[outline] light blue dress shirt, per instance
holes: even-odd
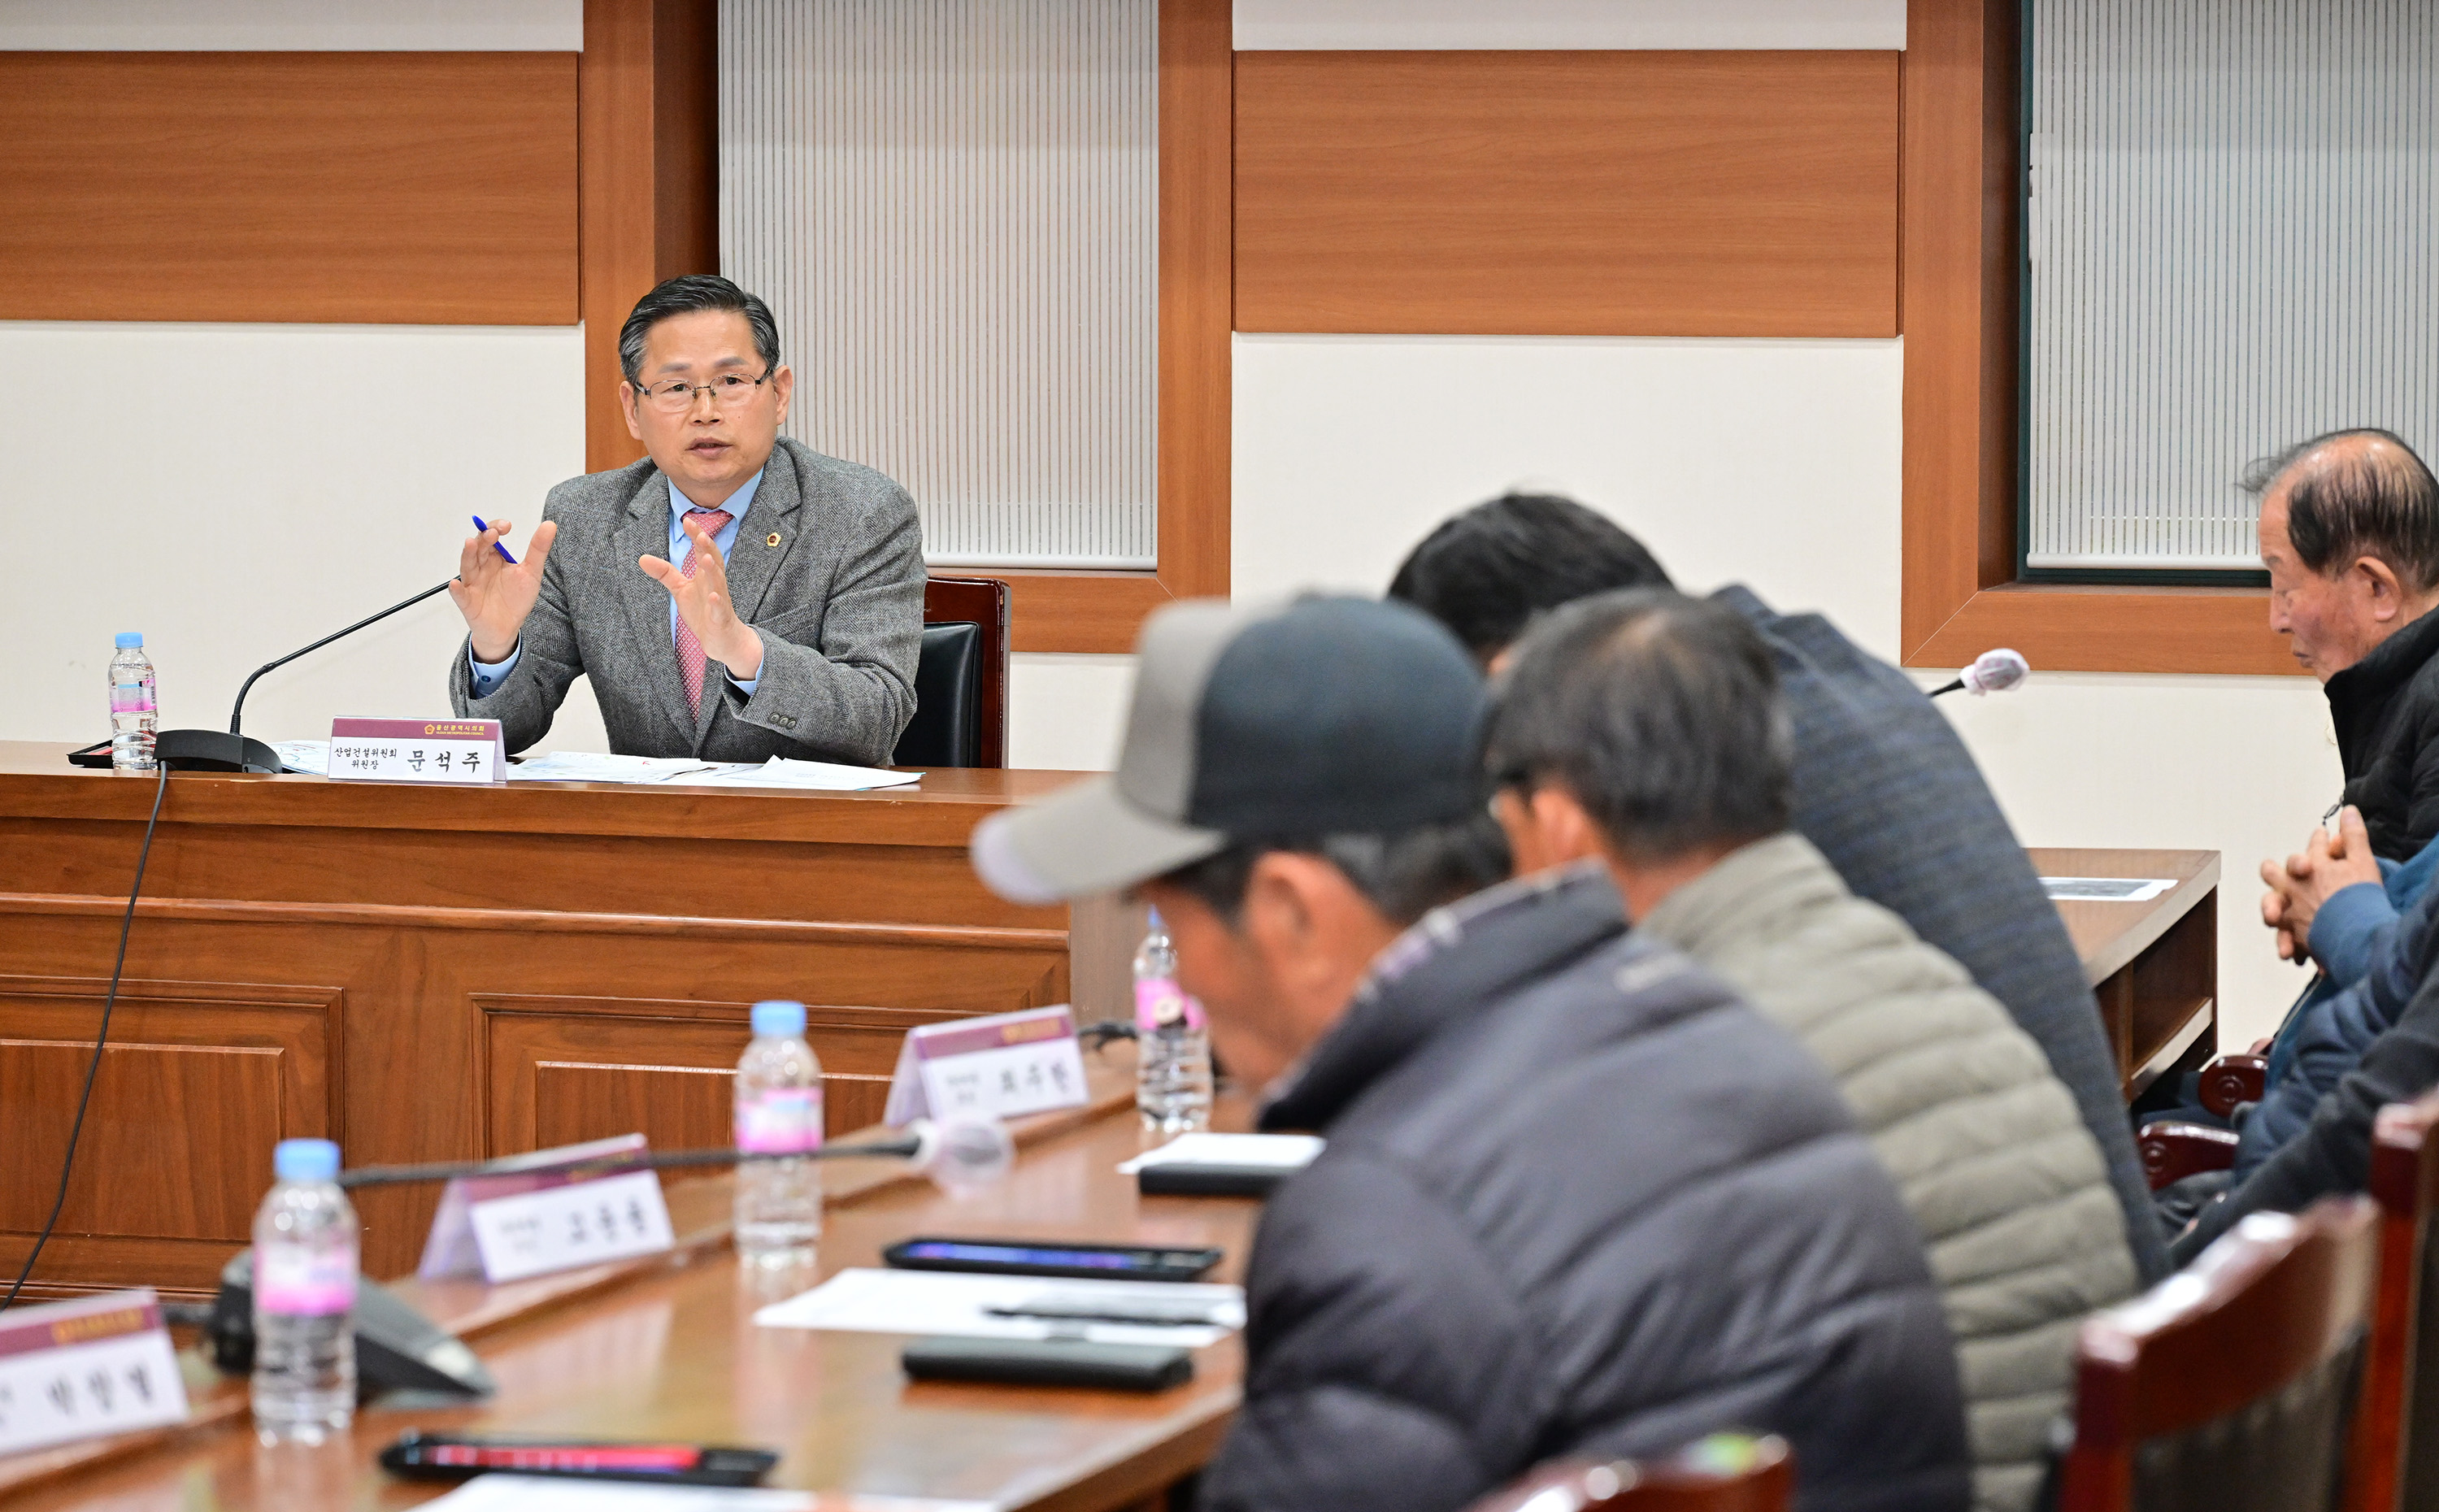
[[[743,520],[758,489],[763,472],[758,471],[729,500],[716,507],[727,510],[733,518],[712,537],[723,562],[733,559],[733,548]],[[683,568],[694,548],[682,525],[683,513],[702,508],[687,499],[685,512],[675,506],[685,496],[670,483],[668,560]],[[468,653],[475,698],[487,697],[511,672],[521,655],[521,640],[508,658],[499,664],[485,664],[474,657],[470,647]],[[750,697],[758,685],[758,680],[741,680],[731,675],[728,681]],[[669,605],[670,634],[673,650],[679,619],[674,596]]]

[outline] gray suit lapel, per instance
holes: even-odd
[[[753,625],[781,562],[794,547],[799,522],[800,489],[794,461],[783,442],[774,447],[755,497],[732,544],[726,568],[732,604],[740,620]],[[779,544],[772,545],[769,539],[775,535]]]
[[[684,733],[696,727],[689,715],[669,626],[670,600],[668,592],[635,564],[641,556],[668,559],[668,489],[665,476],[655,472],[628,504],[628,516],[613,538],[616,558],[609,569],[633,631],[640,670],[674,728]]]

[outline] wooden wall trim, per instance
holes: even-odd
[[[2015,582],[2017,556],[2021,133],[2018,0],[1910,0],[1901,109],[1900,317],[1904,332],[1901,651],[1907,666],[1955,667],[1998,644],[2020,649],[2037,669],[2129,672],[2291,674],[2301,670],[2267,625],[2267,593],[2254,590],[2046,586]]]
[[[1510,51],[1245,52],[1237,61],[1237,318],[1239,330],[1424,334],[1889,337],[1896,332],[1898,54],[1883,51],[1516,50]]]
[[[717,134],[717,0],[584,0],[584,44],[579,80],[581,314],[585,329],[586,471],[596,471],[623,466],[643,456],[642,445],[630,435],[618,406],[617,332],[637,300],[660,280],[682,273],[719,273]]]
[[[0,320],[564,324],[578,319],[577,57],[563,53],[0,51],[0,183],[8,186],[0,242]]]
[[[416,905],[305,903],[263,900],[142,898],[135,904],[138,918],[206,923],[494,932],[524,934],[561,934],[642,938],[668,937],[725,944],[884,945],[926,950],[1044,951],[1064,953],[1068,948],[1067,930],[982,926],[894,925],[712,916],[650,916]],[[120,916],[128,908],[124,899],[68,894],[0,893],[0,916]]]

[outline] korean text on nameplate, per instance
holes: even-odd
[[[327,775],[332,780],[439,785],[490,785],[505,783],[507,767],[500,721],[472,720],[401,720],[341,718],[332,722]]]
[[[579,1267],[666,1252],[674,1246],[674,1236],[656,1172],[645,1170],[569,1183],[472,1203],[468,1212],[487,1280],[496,1284]]]
[[[186,1394],[154,1291],[145,1288],[13,1310],[0,1317],[0,1455],[79,1439],[180,1423],[187,1416]]]
[[[1081,1105],[1088,1097],[1072,1009],[1063,1005],[917,1027],[907,1033],[896,1069],[884,1120],[897,1127],[917,1118],[960,1115],[1003,1118]]]

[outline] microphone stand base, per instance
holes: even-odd
[[[276,774],[288,771],[274,749],[265,742],[224,731],[190,729],[161,731],[155,737],[155,758],[172,771],[237,772]]]

